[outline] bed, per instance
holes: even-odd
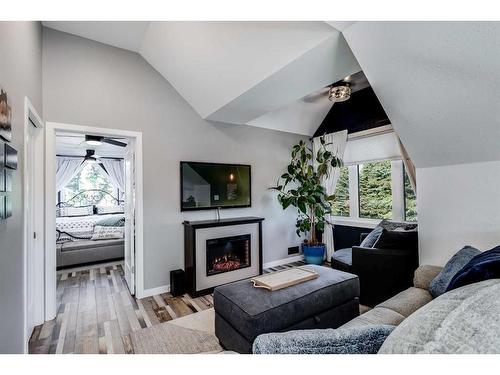
[[[124,255],[124,230],[125,220],[123,210],[123,202],[111,196],[117,205],[109,207],[100,207],[96,204],[101,201],[104,195],[109,193],[97,190],[86,190],[79,193],[69,200],[58,204],[56,208],[56,243],[57,265],[58,269],[83,265],[93,263],[123,259]]]

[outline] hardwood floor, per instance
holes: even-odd
[[[82,354],[104,354],[108,353],[133,354],[129,333],[213,307],[212,295],[193,298],[186,294],[180,297],[174,297],[169,293],[138,299],[131,296],[126,285],[121,264],[101,266],[97,265],[89,268],[60,271],[57,276],[57,317],[53,320],[36,327],[29,342],[29,352],[35,354],[67,353]],[[303,262],[297,262],[266,269],[264,273],[273,272],[305,264]]]
[[[187,294],[181,297],[174,297],[168,293],[138,300],[131,296],[125,283],[123,270],[120,264],[109,266],[59,272],[57,276],[57,317],[53,320],[36,327],[29,343],[29,352],[42,354],[57,353],[102,353],[134,353],[128,333],[212,307],[212,297],[209,295],[193,299]]]

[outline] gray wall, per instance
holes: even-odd
[[[14,173],[12,198],[13,202],[13,217],[0,222],[0,353],[19,353],[23,351],[23,232],[22,221],[23,217],[22,194],[23,163],[22,159],[24,128],[24,96],[28,97],[38,111],[42,112],[41,51],[42,45],[41,24],[33,22],[0,22],[0,85],[7,91],[13,112],[13,136],[12,145],[19,151],[19,169]]]
[[[183,220],[209,219],[216,217],[213,211],[203,211],[180,214],[179,162],[183,160],[244,163],[252,165],[252,208],[223,210],[222,217],[257,215],[267,218],[263,227],[264,247],[264,262],[286,258],[288,246],[298,245],[300,241],[294,232],[295,215],[291,207],[284,213],[268,187],[274,184],[288,162],[290,146],[302,138],[296,135],[251,127],[208,123],[203,120],[173,88],[170,84],[137,54],[50,29],[43,29],[43,68],[44,120],[51,121],[111,128],[142,131],[144,153],[144,255],[145,289],[169,284],[169,270],[183,267]]]

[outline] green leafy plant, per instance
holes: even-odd
[[[328,195],[322,183],[329,173],[329,167],[342,167],[343,161],[327,150],[327,146],[331,144],[326,142],[323,135],[320,139],[320,145],[315,155],[312,149],[302,140],[292,148],[291,159],[285,173],[280,176],[276,186],[270,188],[279,192],[277,198],[284,210],[290,206],[297,207],[298,214],[296,225],[296,232],[298,236],[302,233],[310,235],[309,243],[317,245],[316,230],[323,232],[327,214],[331,214],[334,195]],[[316,163],[316,167],[313,167],[313,159]]]

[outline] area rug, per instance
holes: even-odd
[[[193,314],[131,333],[130,336],[135,354],[186,354],[209,353],[216,353],[224,351],[214,333],[214,329],[215,314],[213,309],[209,309],[204,311]]]

